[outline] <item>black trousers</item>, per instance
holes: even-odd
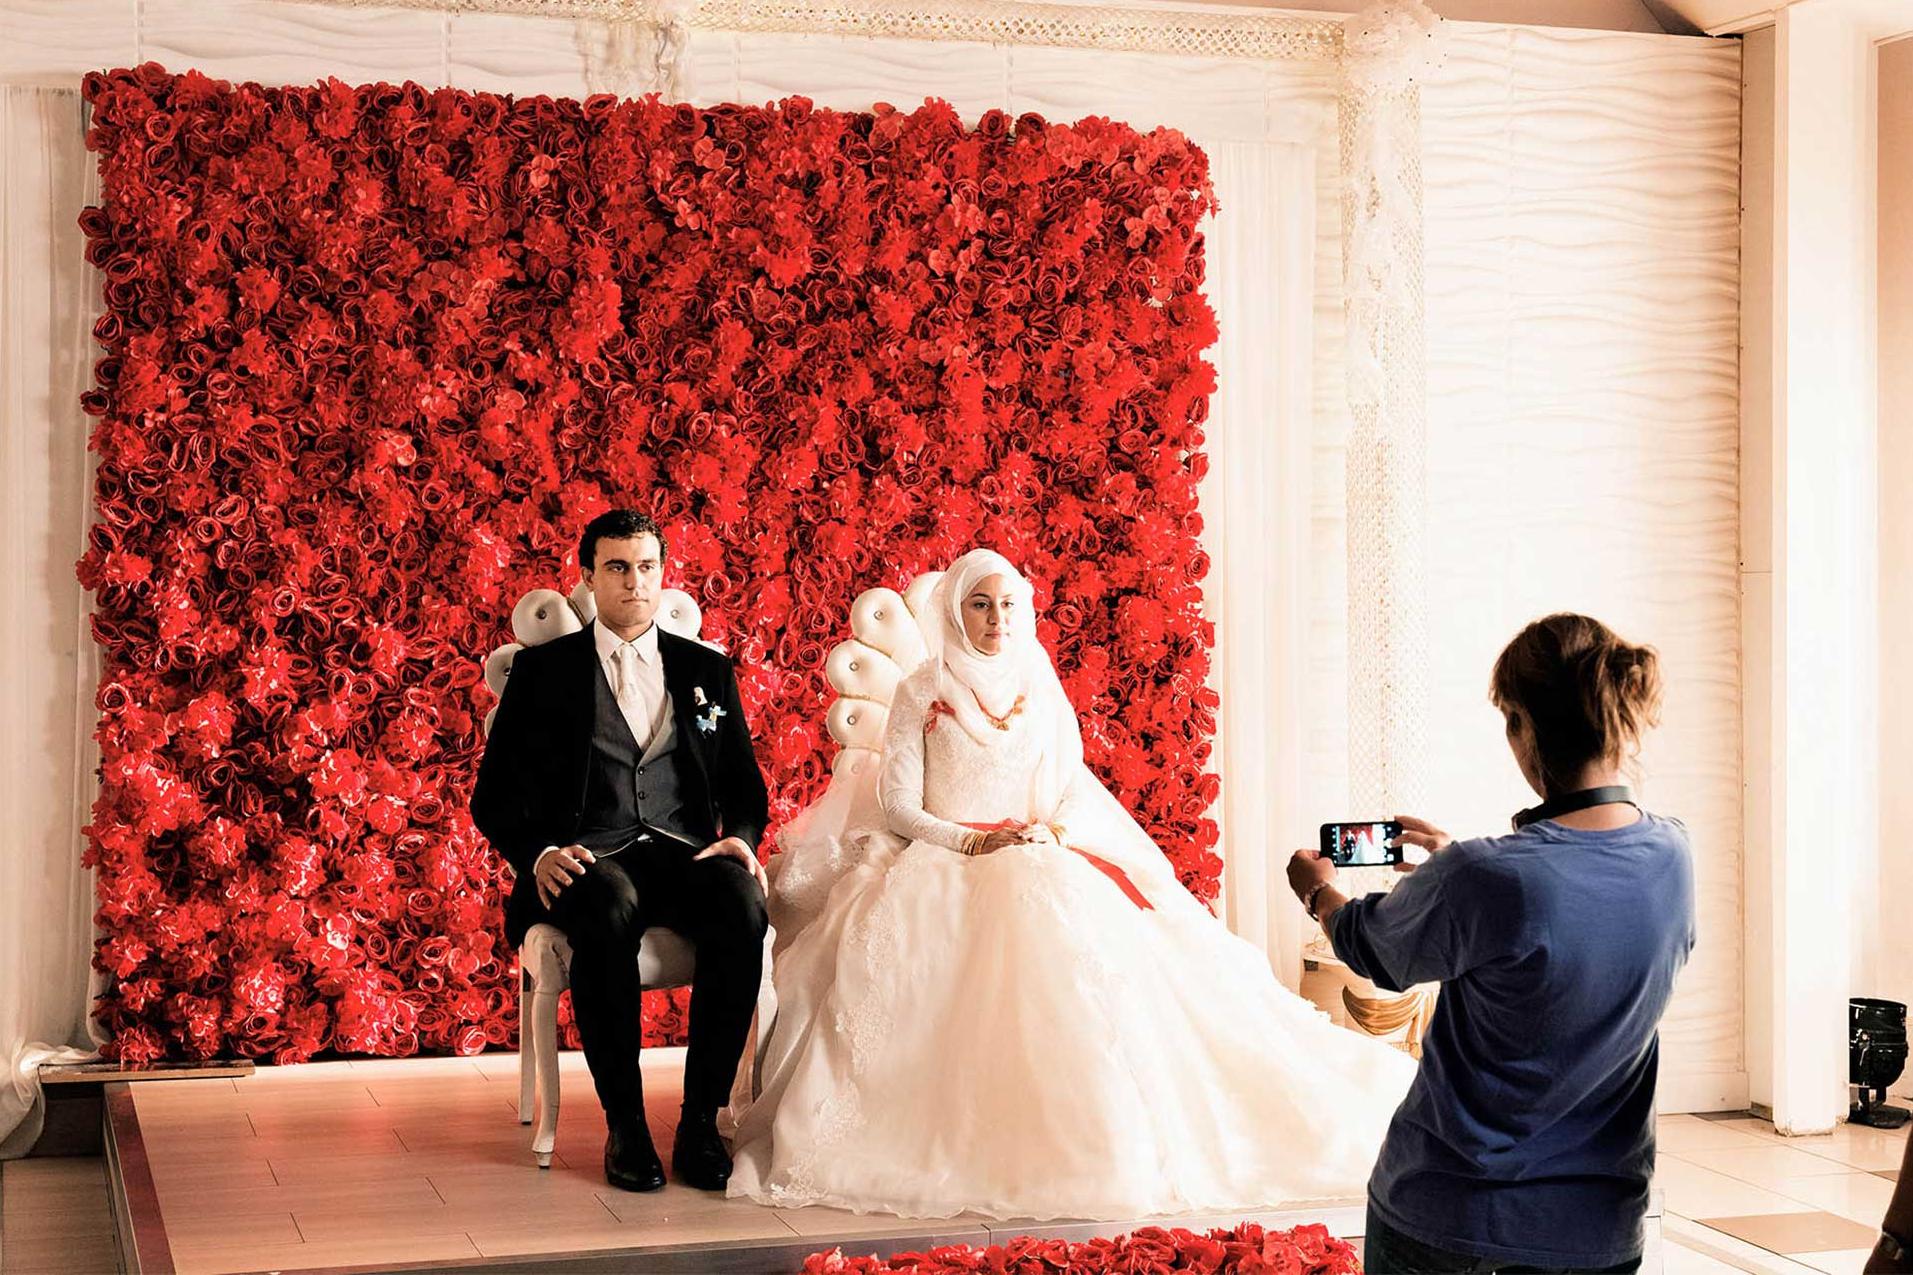
[[[760,988],[767,912],[762,891],[748,868],[726,856],[693,861],[687,849],[634,847],[594,863],[560,893],[550,910],[551,921],[566,933],[573,950],[570,978],[574,1011],[588,1066],[609,1123],[644,1121],[644,1106],[639,1061],[641,1044],[640,991],[636,961],[644,929],[661,925],[685,936],[696,948],[684,1082],[684,1119],[709,1120],[729,1098]]]

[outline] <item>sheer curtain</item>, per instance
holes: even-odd
[[[87,623],[88,601],[75,576],[90,510],[89,422],[77,403],[90,373],[91,327],[99,293],[99,279],[84,260],[78,215],[97,195],[97,172],[84,146],[84,106],[77,91],[7,87],[0,101],[0,390],[0,662],[0,1042],[8,1070],[0,1091],[0,1156],[22,1154],[38,1134],[37,1066],[83,1056],[62,1047],[86,1044],[92,900],[90,875],[79,864],[95,784],[94,699],[99,667]]]
[[[1303,672],[1306,658],[1316,214],[1316,153],[1309,145],[1227,143],[1208,146],[1220,206],[1209,241],[1207,290],[1222,333],[1213,357],[1219,374],[1208,439],[1210,469],[1201,492],[1205,544],[1213,564],[1205,586],[1205,606],[1217,630],[1211,683],[1222,697],[1215,767],[1223,782],[1218,811],[1223,862],[1222,914],[1232,931],[1265,950],[1278,977],[1291,988],[1300,986],[1304,915],[1285,884],[1289,851],[1310,841],[1301,785],[1304,751]]]

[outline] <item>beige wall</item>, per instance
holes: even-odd
[[[1769,952],[1773,936],[1772,880],[1774,859],[1773,812],[1774,573],[1773,568],[1773,406],[1775,150],[1775,30],[1770,26],[1748,33],[1743,42],[1742,77],[1740,313],[1740,550],[1744,863],[1742,900],[1745,961],[1745,1045],[1752,1103],[1771,1110],[1773,1100],[1773,982]]]
[[[1882,838],[1878,889],[1868,891],[1877,910],[1879,940],[1869,968],[1861,968],[1855,992],[1913,1003],[1913,883],[1913,713],[1913,565],[1913,38],[1881,46],[1879,56],[1878,279],[1880,502],[1881,713]],[[1913,1076],[1905,1076],[1895,1092],[1913,1093]]]
[[[1669,688],[1664,724],[1646,748],[1644,798],[1655,810],[1685,819],[1695,838],[1700,942],[1663,1025],[1662,1110],[1734,1110],[1747,1104],[1742,975],[1738,407],[1740,42],[1452,23],[1442,67],[1422,87],[1426,333],[1430,757],[1428,817],[1459,837],[1504,832],[1511,812],[1531,803],[1485,693],[1495,654],[1524,623],[1556,609],[1583,610],[1662,650]],[[1305,790],[1323,810],[1348,809],[1345,413],[1326,409],[1316,420]],[[1339,368],[1317,366],[1322,384],[1337,386]]]
[[[1658,14],[1641,0],[1444,0],[1433,6],[1443,18],[1456,21],[1657,33],[1667,32],[1694,34],[1699,30],[1666,8]],[[1370,0],[1278,0],[1265,6],[1258,0],[1247,0],[1252,6],[1286,10],[1351,14],[1362,10]],[[1242,0],[1226,0],[1233,7]],[[1213,0],[1197,0],[1202,5]]]
[[[1771,1106],[1781,1132],[1823,1132],[1847,1113],[1847,996],[1858,994],[1913,999],[1913,933],[1906,924],[1913,866],[1904,831],[1913,802],[1904,767],[1913,759],[1913,737],[1905,726],[1913,695],[1903,654],[1913,609],[1913,553],[1904,503],[1913,483],[1907,356],[1913,345],[1913,61],[1890,41],[1913,32],[1913,6],[1898,0],[1801,0],[1777,11],[1774,28],[1749,33],[1744,62],[1742,268],[1742,546],[1747,1046],[1751,1099]]]

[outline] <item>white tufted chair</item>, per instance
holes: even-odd
[[[815,919],[832,885],[848,867],[851,849],[839,835],[849,827],[873,826],[881,818],[877,790],[883,737],[896,687],[927,658],[924,616],[941,572],[916,578],[903,593],[887,588],[873,588],[859,595],[849,608],[851,637],[830,650],[823,670],[834,697],[825,710],[827,731],[838,746],[827,790],[779,835],[782,846],[766,865],[772,884],[772,915],[783,942],[791,941]]]
[[[562,930],[543,923],[530,926],[521,948],[520,1037],[520,1123],[529,1125],[537,1115],[532,1147],[538,1166],[548,1169],[554,1148],[559,1104],[557,1000],[567,985],[572,950]],[[516,641],[497,648],[485,661],[485,679],[491,690],[501,696],[517,651],[575,632],[595,617],[595,600],[582,581],[568,598],[552,589],[531,590],[513,609],[512,626]],[[690,985],[695,967],[694,945],[673,930],[656,926],[643,932],[637,966],[642,989],[661,990]],[[701,612],[694,598],[680,590],[664,589],[656,622],[678,636],[700,641]],[[741,1067],[727,1116],[734,1119],[751,1097],[753,1067]],[[770,982],[767,963],[764,993],[760,994],[759,1022],[769,1021],[765,1001]],[[488,735],[497,711],[496,705],[485,716],[483,727]],[[747,1059],[755,1053],[747,1044]]]
[[[868,589],[853,602],[850,612],[852,637],[833,648],[826,661],[826,678],[838,697],[831,705],[827,717],[828,731],[842,749],[833,763],[833,779],[849,780],[874,763],[879,754],[890,707],[897,685],[927,657],[926,630],[938,620],[926,615],[932,593],[943,572],[930,572],[916,578],[902,594],[887,588]]]

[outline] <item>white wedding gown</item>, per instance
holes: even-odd
[[[1129,1218],[1361,1195],[1387,1126],[1415,1067],[1403,1052],[1340,1027],[1276,981],[1262,952],[1233,935],[1177,882],[1160,851],[1081,766],[1057,810],[1030,809],[1041,734],[1017,721],[985,748],[948,717],[923,730],[934,681],[926,669],[899,686],[885,742],[883,821],[894,831],[846,835],[780,872],[778,902],[786,916],[810,913],[775,963],[779,1013],[762,1062],[762,1092],[739,1128],[729,1193],[780,1206],[817,1204],[918,1217]],[[1099,867],[1062,845],[1023,845],[972,858],[954,852],[966,825],[1006,820],[1059,822],[1069,841],[1117,864],[1154,907],[1144,911]]]

